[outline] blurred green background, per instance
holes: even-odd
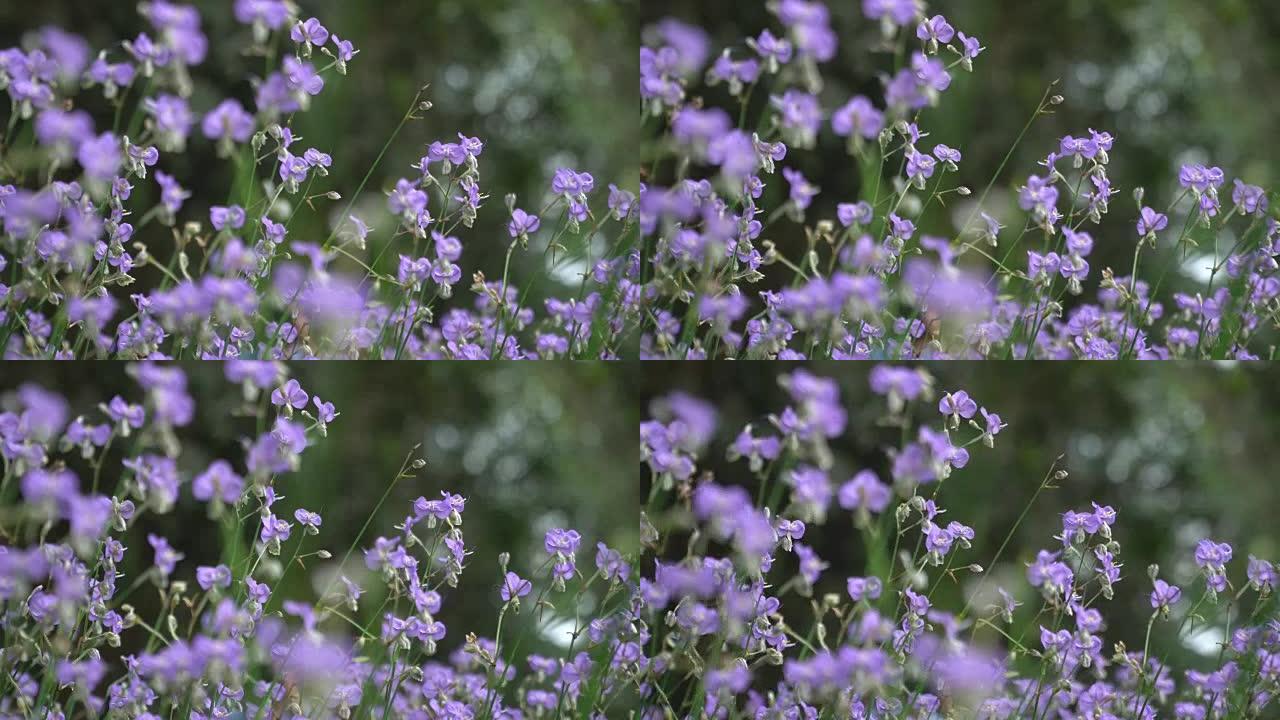
[[[341,414],[330,426],[328,436],[305,451],[300,471],[278,477],[276,487],[291,522],[293,509],[303,506],[324,516],[320,536],[306,538],[303,552],[326,548],[335,555],[332,561],[307,560],[308,572],[290,569],[273,600],[308,599],[327,586],[334,567],[352,543],[409,452],[418,444],[428,463],[415,480],[398,482],[370,526],[345,572],[366,589],[360,611],[366,619],[382,602],[378,578],[367,574],[361,553],[378,536],[394,536],[418,496],[437,497],[443,489],[466,496],[463,530],[471,554],[458,589],[443,589],[444,607],[439,619],[449,627],[439,657],[462,645],[468,631],[491,638],[500,602],[498,553],[511,552],[511,568],[526,577],[544,562],[543,535],[551,527],[573,527],[584,535],[579,567],[593,573],[596,541],[603,541],[632,557],[637,551],[638,480],[629,466],[616,462],[621,450],[634,448],[639,405],[622,401],[620,366],[601,364],[502,366],[493,365],[332,362],[294,365],[291,371],[307,391],[333,403]],[[125,585],[152,562],[146,532],[163,533],[185,556],[176,577],[191,580],[197,565],[218,563],[222,547],[217,525],[187,490],[191,478],[215,458],[228,458],[239,472],[244,470],[242,440],[256,435],[256,420],[244,415],[240,388],[224,379],[221,363],[185,364],[197,410],[191,425],[177,431],[183,447],[178,466],[186,485],[175,511],[165,516],[145,515],[126,540]],[[92,422],[102,421],[97,405],[117,394],[138,402],[144,395],[121,363],[80,364],[10,364],[0,375],[0,407],[9,405],[12,390],[29,381],[66,395],[73,417],[82,413]],[[143,618],[154,618],[154,592],[140,591],[130,598]],[[110,468],[119,469],[123,443],[116,442],[105,466],[104,487],[112,487]],[[526,650],[550,652],[557,648],[549,634],[540,640],[526,640]],[[285,544],[279,562],[288,561],[299,532],[295,525],[294,537]],[[531,603],[514,623],[531,623]]]
[[[542,206],[553,171],[563,165],[594,174],[598,193],[611,182],[636,191],[634,148],[639,134],[635,112],[638,60],[633,0],[298,0],[302,18],[314,16],[359,50],[346,75],[326,74],[326,88],[294,122],[304,146],[327,150],[335,161],[329,178],[315,182],[312,194],[336,189],[345,200],[318,204],[319,212],[300,212],[289,229],[292,240],[322,241],[423,84],[431,84],[426,96],[434,105],[423,120],[406,124],[353,211],[376,229],[369,241],[372,256],[393,230],[383,191],[399,177],[415,177],[415,164],[432,140],[456,141],[458,131],[487,142],[481,159],[481,189],[490,196],[473,229],[458,228],[463,245],[463,291],[478,268],[492,279],[500,277],[507,244],[505,194],[517,193],[526,207]],[[0,3],[0,49],[21,43],[24,34],[51,23],[85,36],[94,50],[115,46],[149,28],[132,2],[51,0],[38,3]],[[262,76],[263,59],[243,56],[252,32],[234,21],[230,0],[194,0],[211,43],[208,59],[192,72],[196,87],[191,103],[200,116],[226,96],[236,97],[252,108],[251,75]],[[194,193],[182,217],[207,219],[207,206],[224,203],[233,178],[231,163],[216,159],[213,144],[195,137],[183,156],[162,156],[160,165]],[[512,277],[521,288],[546,275],[543,259],[533,249],[512,259]],[[531,291],[532,305],[541,307],[541,297],[578,288],[578,278],[561,276],[562,284],[541,279]],[[169,249],[168,231],[154,226],[138,237]],[[395,250],[407,251],[407,246],[390,250],[381,269],[394,268]],[[352,261],[339,260],[336,266],[359,271]]]
[[[913,410],[914,419],[941,428],[936,406],[942,392],[966,389],[979,404],[1000,415],[1009,426],[997,437],[994,449],[970,446],[971,462],[943,483],[937,500],[946,521],[957,520],[976,529],[976,542],[955,561],[988,565],[1059,454],[1070,477],[1040,495],[1012,539],[983,594],[1001,584],[1025,603],[1018,618],[1025,625],[1040,604],[1025,581],[1025,567],[1040,549],[1057,549],[1063,510],[1089,510],[1092,501],[1113,506],[1119,513],[1113,536],[1121,545],[1122,578],[1114,600],[1100,605],[1109,625],[1104,639],[1108,653],[1116,640],[1140,649],[1150,611],[1147,565],[1158,562],[1163,577],[1183,587],[1183,613],[1199,598],[1204,586],[1193,561],[1193,545],[1204,536],[1231,543],[1236,551],[1228,576],[1240,588],[1249,553],[1274,561],[1280,558],[1280,533],[1276,521],[1280,490],[1273,477],[1280,453],[1274,439],[1280,432],[1280,388],[1275,371],[1260,366],[1220,364],[921,363],[936,379],[934,400]],[[768,414],[780,412],[788,400],[776,377],[801,365],[770,363],[733,363],[710,369],[691,363],[645,376],[642,394],[648,403],[678,388],[711,401],[720,409],[720,423],[711,455],[698,467],[713,471],[719,482],[756,486],[744,462],[728,463],[723,451],[748,421],[767,433]],[[899,445],[899,429],[877,425],[886,412],[886,401],[872,394],[867,381],[872,365],[827,363],[802,365],[818,376],[836,378],[850,419],[847,431],[831,442],[836,461],[830,477],[837,484],[868,467],[886,481],[891,477],[885,449]],[[831,566],[815,591],[844,593],[844,578],[863,573],[864,547],[847,514],[836,509],[825,525],[804,537]],[[1153,651],[1170,650],[1172,667],[1213,666],[1218,651],[1211,633],[1174,642],[1174,624],[1153,636]],[[955,613],[965,602],[954,582],[946,581],[933,599],[938,607]],[[774,583],[796,571],[794,558],[787,558]],[[805,629],[811,620],[803,605],[793,605]],[[953,436],[960,442],[977,434],[965,426]],[[1221,611],[1205,605],[1206,617],[1222,619]],[[1252,610],[1252,594],[1243,607]],[[984,631],[988,643],[998,638]]]
[[[1228,176],[1228,205],[1232,178],[1273,188],[1280,180],[1280,149],[1273,137],[1280,120],[1280,94],[1274,91],[1280,62],[1280,5],[1270,0],[1221,0],[1209,3],[1192,0],[932,0],[928,12],[945,14],[956,28],[979,38],[986,49],[970,75],[959,68],[939,107],[924,111],[919,126],[931,134],[924,144],[946,143],[964,152],[959,174],[945,182],[971,186],[974,201],[991,179],[1052,81],[1060,80],[1056,92],[1066,98],[1053,115],[1040,118],[1019,147],[993,189],[986,208],[1007,226],[1000,253],[1021,229],[1026,216],[1018,209],[1016,190],[1065,134],[1079,136],[1090,128],[1112,131],[1116,138],[1109,171],[1116,194],[1101,226],[1085,225],[1096,241],[1086,298],[1092,295],[1104,266],[1128,276],[1136,241],[1134,187],[1146,187],[1146,204],[1162,210],[1178,196],[1177,173],[1183,163],[1198,162],[1221,166]],[[879,25],[863,17],[860,2],[827,2],[840,43],[837,57],[822,66],[824,108],[833,109],[861,92],[883,107],[883,91],[878,75],[892,69],[892,56],[870,52],[879,39]],[[781,26],[762,3],[739,3],[732,0],[660,1],[644,5],[645,25],[669,15],[706,28],[712,40],[711,59],[725,47],[735,47],[735,58],[747,53],[743,39],[767,27],[777,32]],[[827,123],[818,150],[792,152],[782,164],[796,167],[822,189],[807,218],[835,218],[835,205],[858,197],[858,171]],[[973,206],[954,197],[945,210],[935,203],[921,224],[924,232],[951,237],[970,215]],[[1203,259],[1191,262],[1180,279],[1171,272],[1162,288],[1195,292],[1204,288]],[[799,226],[779,222],[768,234],[796,256],[805,241]],[[765,195],[770,209],[786,199],[787,184],[778,175]],[[1142,263],[1153,280],[1169,253],[1157,259],[1145,252]],[[710,103],[724,101],[723,86],[705,94]],[[762,110],[766,93],[754,93],[753,114]],[[1236,238],[1229,234],[1220,239],[1222,253],[1230,249]],[[1171,232],[1181,228],[1182,218],[1171,217]],[[1023,267],[1025,253],[1017,253],[1013,267]],[[975,254],[969,261],[990,265]]]

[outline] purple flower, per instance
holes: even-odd
[[[1153,609],[1162,614],[1167,614],[1171,606],[1177,603],[1181,596],[1181,590],[1176,586],[1171,585],[1161,579],[1154,579],[1154,589],[1150,596],[1150,603]]]
[[[152,534],[148,534],[147,539],[155,553],[154,565],[158,569],[162,576],[166,578],[173,573],[177,562],[183,559],[184,555],[174,550],[165,538]]]
[[[323,89],[325,82],[311,63],[301,61],[291,56],[284,59],[284,75],[288,82],[290,89],[304,93],[310,96],[318,95]]]
[[[319,396],[315,396],[312,401],[316,408],[316,416],[320,423],[327,424],[331,422],[336,418],[337,414],[333,403],[322,401]]]
[[[440,500],[427,501],[425,497],[420,497],[414,502],[415,516],[420,519],[427,518],[458,524],[461,522],[461,515],[465,508],[466,500],[463,496],[442,491]]]
[[[397,182],[395,187],[388,197],[388,208],[395,214],[408,219],[413,219],[427,210],[428,199],[427,194],[410,181],[401,177]]]
[[[306,407],[309,396],[301,387],[297,379],[290,379],[271,393],[271,403],[276,406],[288,406],[300,410]]]
[[[909,180],[920,189],[924,189],[927,179],[932,177],[935,171],[936,163],[933,157],[909,149],[907,158],[906,171]]]
[[[105,132],[95,138],[86,140],[80,144],[77,154],[77,158],[84,170],[87,177],[91,179],[105,182],[113,179],[118,171],[123,160],[119,139],[109,132]]]
[[[1044,255],[1033,251],[1028,251],[1027,275],[1034,282],[1044,282],[1051,280],[1052,276],[1058,273],[1061,267],[1061,259],[1057,253],[1051,252]]]
[[[336,50],[336,58],[340,72],[345,73],[346,67],[346,63],[350,62],[359,51],[353,45],[350,41],[340,39],[338,35],[334,34],[331,36]]]
[[[874,219],[873,211],[869,203],[864,202],[860,202],[855,204],[845,203],[841,203],[837,205],[837,218],[843,227],[849,227],[855,224],[866,226]]]
[[[1092,138],[1078,138],[1068,135],[1060,140],[1060,155],[1063,157],[1075,157],[1079,160],[1084,159],[1093,159],[1097,157],[1099,152],[1099,146]]]
[[[664,49],[674,54],[673,70],[677,75],[686,76],[699,70],[704,64],[709,51],[710,41],[705,31],[698,27],[672,18],[666,18],[659,23],[657,29],[665,42]]]
[[[916,34],[918,39],[944,45],[950,43],[955,36],[955,30],[943,15],[937,15],[925,20],[918,26]]]
[[[305,428],[300,424],[289,420],[278,416],[269,435],[270,439],[277,443],[282,451],[294,455],[300,454],[308,445]]]
[[[927,615],[931,607],[931,602],[927,596],[915,593],[909,588],[904,589],[904,595],[907,601],[906,608],[909,613],[921,618]]]
[[[621,221],[631,214],[631,209],[635,202],[635,194],[629,191],[619,188],[613,184],[609,184],[610,191],[607,204],[609,208],[613,213],[615,219]]]
[[[825,472],[815,467],[803,465],[791,471],[786,477],[786,481],[792,488],[791,498],[798,514],[812,518],[823,518],[833,495],[829,479]]]
[[[775,69],[779,65],[788,63],[792,59],[793,51],[791,43],[785,39],[776,38],[768,29],[762,31],[758,37],[748,40],[748,44]]]
[[[332,166],[332,157],[328,154],[314,148],[308,148],[302,156],[305,163],[311,168],[317,169],[321,175],[327,175],[326,169]]]
[[[201,124],[202,132],[207,139],[221,141],[232,141],[236,143],[243,143],[248,141],[254,130],[254,121],[253,116],[246,112],[241,104],[233,99],[226,99],[220,103],[204,117]]]
[[[925,550],[934,557],[934,562],[939,563],[941,557],[946,555],[951,549],[955,538],[947,529],[927,521],[922,528],[925,536]]]
[[[1060,216],[1057,209],[1057,204],[1059,197],[1059,192],[1050,179],[1032,175],[1019,193],[1019,205],[1023,210],[1034,211],[1038,220],[1047,221],[1054,225]]]
[[[132,65],[126,62],[113,64],[102,58],[98,58],[92,63],[87,74],[89,80],[94,83],[106,86],[108,97],[112,97],[116,94],[116,90],[121,87],[127,87],[131,85],[136,75],[136,70]]]
[[[296,192],[297,187],[307,179],[311,166],[304,157],[296,156],[284,150],[280,160],[278,173],[281,180],[286,183],[290,192]]]
[[[784,518],[778,518],[776,524],[775,529],[780,543],[784,550],[791,550],[793,542],[804,537],[806,526],[804,522],[800,520],[791,520]]]
[[[1141,216],[1137,225],[1137,229],[1139,236],[1147,236],[1163,230],[1168,226],[1168,217],[1160,213],[1149,207],[1143,207],[1140,214]]]
[[[876,513],[883,512],[888,506],[892,497],[892,490],[880,480],[872,470],[861,470],[839,488],[838,495],[838,502],[841,507],[847,510],[855,510],[861,507]]]
[[[216,497],[226,504],[235,504],[243,491],[244,485],[243,479],[233,471],[230,463],[224,460],[215,460],[206,470],[195,477],[192,482],[192,494],[197,500],[208,501]]]
[[[1051,594],[1058,595],[1066,593],[1073,585],[1073,572],[1066,564],[1057,560],[1059,554],[1041,550],[1038,554],[1035,562],[1029,565],[1027,575],[1029,583],[1034,587],[1042,588]]]
[[[213,206],[210,210],[210,217],[211,223],[217,231],[222,231],[229,228],[234,230],[242,228],[246,219],[245,210],[237,204],[229,207],[217,206]]]
[[[789,168],[783,168],[782,173],[790,185],[790,200],[800,210],[807,209],[815,196],[819,193],[819,188],[811,184],[800,171]]]
[[[1263,216],[1269,208],[1265,190],[1260,187],[1246,184],[1237,178],[1234,182],[1233,201],[1245,214]]]
[[[36,136],[42,145],[54,148],[60,157],[69,156],[84,142],[92,138],[94,128],[91,116],[83,110],[67,111],[56,108],[47,108],[36,116],[35,129]]]
[[[1195,562],[1205,573],[1208,586],[1213,592],[1222,592],[1226,590],[1227,583],[1225,564],[1231,560],[1233,553],[1232,547],[1226,543],[1218,543],[1208,539],[1203,539],[1197,543],[1194,555]]]
[[[167,94],[163,94],[144,100],[144,109],[153,119],[156,132],[160,135],[162,147],[178,150],[183,147],[194,123],[195,119],[186,100],[178,96]]]
[[[801,576],[806,583],[811,586],[817,582],[822,572],[830,565],[823,561],[812,548],[804,544],[796,543],[794,547],[794,552],[799,559]]]
[[[984,408],[980,408],[980,412],[985,421],[984,439],[989,440],[999,433],[1006,425],[998,414],[994,413],[990,413]]]
[[[1273,564],[1263,559],[1250,555],[1247,570],[1247,576],[1253,588],[1263,595],[1268,595],[1273,592],[1277,584],[1277,571]]]
[[[57,470],[31,469],[22,477],[21,484],[22,499],[32,505],[46,505],[51,508],[59,502],[68,502],[77,495],[79,482],[75,474],[69,470]]]
[[[853,602],[861,602],[865,600],[876,600],[881,596],[883,587],[882,581],[877,577],[851,577],[847,579],[847,591]]]
[[[245,580],[247,591],[248,600],[261,606],[266,604],[270,597],[271,591],[269,585],[257,581],[251,577],[246,577]]]
[[[530,214],[519,208],[514,208],[511,213],[511,219],[508,225],[508,232],[512,238],[521,238],[526,237],[530,234],[536,232],[540,226],[540,218],[536,215]]]
[[[117,395],[104,407],[105,412],[114,422],[137,429],[142,427],[145,421],[145,410],[139,405],[127,403],[123,398]]]
[[[1086,257],[1091,254],[1093,247],[1093,240],[1090,234],[1086,232],[1076,232],[1070,228],[1064,227],[1063,234],[1066,241],[1066,248],[1069,254],[1080,257]]]
[[[602,542],[597,543],[596,565],[605,579],[613,581],[625,581],[629,575],[630,568],[623,558],[620,552],[609,547]]]
[[[725,82],[730,84],[730,92],[736,95],[740,92],[742,86],[753,83],[759,78],[760,70],[760,64],[757,60],[750,58],[734,61],[726,50],[714,63],[708,77],[712,83],[717,82]]]
[[[322,519],[319,514],[302,508],[297,508],[294,513],[295,519],[304,527],[308,534],[316,534],[322,523]]]
[[[895,239],[903,241],[910,240],[915,233],[916,227],[914,223],[908,219],[902,218],[895,214],[891,213],[889,217],[890,225],[890,236]]]
[[[182,207],[186,199],[190,197],[191,193],[181,187],[173,177],[162,171],[157,171],[154,176],[161,189],[161,203],[170,215],[176,214]]]
[[[571,169],[562,167],[555,171],[551,184],[552,192],[557,195],[583,196],[594,189],[594,178],[590,173],[578,172]]]
[[[133,40],[123,42],[126,51],[137,61],[144,66],[144,76],[150,77],[153,67],[165,67],[171,60],[173,55],[171,50],[163,44],[155,42],[145,33],[141,33]]]
[[[962,31],[957,34],[962,46],[962,60],[968,68],[972,68],[972,60],[976,59],[985,49],[977,38],[968,36]]]
[[[234,7],[234,14],[237,21],[243,24],[256,24],[272,30],[279,30],[289,18],[289,9],[287,3],[283,0],[236,0]]]
[[[890,397],[892,406],[894,397],[898,398],[898,402],[913,400],[921,396],[929,384],[927,377],[923,372],[915,368],[890,366],[881,364],[872,368],[869,378],[870,386],[873,392]]]
[[[943,144],[940,144],[934,147],[933,154],[940,162],[947,162],[953,166],[961,162],[962,158],[961,152]]]
[[[312,17],[304,21],[298,21],[291,30],[290,37],[295,43],[322,46],[329,40],[330,34],[317,18]]]
[[[566,557],[571,557],[576,554],[582,537],[576,530],[555,528],[546,532],[544,540],[544,548],[548,554]]]
[[[291,524],[279,518],[273,514],[268,514],[262,521],[262,525],[260,533],[260,540],[265,544],[277,547],[279,543],[286,541],[290,537],[291,531]]]
[[[940,401],[938,409],[941,414],[952,418],[954,424],[958,425],[960,418],[971,419],[978,411],[977,403],[971,399],[966,391],[961,390],[954,393],[946,393]]]
[[[945,64],[935,58],[930,58],[922,53],[916,52],[912,56],[911,66],[914,76],[923,88],[939,93],[944,92],[949,88],[952,82],[952,76],[947,72]]]
[[[1182,187],[1201,195],[1213,193],[1225,182],[1225,175],[1219,167],[1207,167],[1201,164],[1184,165],[1179,171],[1179,181]]]
[[[83,542],[100,540],[105,532],[112,516],[113,507],[112,498],[100,495],[79,496],[72,495],[66,509],[73,539]]]
[[[862,5],[864,14],[871,19],[881,19],[898,26],[906,26],[918,17],[917,0],[863,0]]]
[[[221,588],[225,588],[230,586],[232,578],[230,569],[224,563],[216,566],[201,566],[197,567],[196,574],[197,582],[203,590],[209,591],[216,587]]]
[[[500,589],[500,596],[504,602],[510,602],[529,595],[532,589],[532,585],[530,581],[520,578],[516,573],[508,571],[505,575],[503,583]]]

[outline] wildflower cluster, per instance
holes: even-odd
[[[318,96],[359,58],[354,44],[284,0],[236,0],[228,5],[244,31],[231,37],[246,57],[266,58],[264,74],[246,79],[244,92],[206,104],[193,98],[193,77],[211,50],[196,7],[162,0],[139,4],[146,31],[100,51],[78,36],[50,26],[30,34],[23,46],[0,50],[0,87],[11,101],[0,151],[0,349],[7,358],[117,358],[178,357],[280,359],[319,357],[492,358],[611,357],[637,322],[637,256],[629,255],[634,194],[620,186],[600,187],[590,173],[558,169],[543,198],[530,198],[524,209],[508,194],[504,209],[490,209],[480,176],[484,141],[464,133],[434,142],[387,190],[386,215],[360,217],[351,212],[382,158],[356,183],[337,149],[313,147],[299,131],[301,118]],[[460,235],[485,209],[509,218],[503,267],[464,270],[465,245]],[[567,294],[531,308],[530,287],[515,287],[510,276],[512,256],[534,245],[546,274],[575,272]],[[228,194],[199,198],[183,186],[194,179],[177,175],[184,151],[195,146],[228,162],[235,180]],[[325,237],[299,236],[293,221],[307,210],[333,218]],[[421,89],[399,125],[421,118],[431,105]],[[356,186],[344,207],[335,187]]]
[[[210,460],[184,453],[178,430],[192,425],[195,403],[180,368],[149,364],[131,367],[141,389],[134,398],[115,397],[84,414],[76,414],[62,396],[33,385],[22,386],[0,418],[0,628],[0,718],[310,717],[507,718],[602,717],[628,684],[634,644],[625,641],[633,582],[628,558],[600,542],[588,561],[578,531],[558,528],[546,534],[547,560],[531,572],[518,575],[505,554],[471,573],[491,573],[492,598],[474,598],[456,588],[472,554],[463,536],[464,497],[447,491],[416,499],[392,535],[368,539],[362,530],[336,565],[317,539],[325,522],[320,513],[285,501],[302,455],[322,441],[341,413],[287,375],[286,367],[271,362],[229,361],[226,378],[242,388],[245,415],[258,422],[259,433],[243,440],[243,455]],[[221,557],[199,565],[188,556],[208,556],[208,547],[183,548],[156,531],[158,516],[194,506],[209,517],[208,535],[223,538]],[[500,608],[492,636],[460,631],[439,621],[444,604],[479,601]],[[555,655],[531,654],[528,632],[545,633],[551,623],[568,623],[567,640]],[[313,570],[316,598],[286,597],[286,575]],[[391,485],[413,481],[426,462],[410,453]],[[437,651],[447,636],[456,647],[446,655]],[[518,614],[527,616],[518,631],[511,628]]]
[[[849,432],[875,432],[871,427],[852,427],[836,382],[799,370],[779,377],[791,403],[758,424],[722,428],[715,405],[683,394],[657,401],[653,418],[641,425],[642,461],[653,485],[641,532],[646,548],[640,583],[641,616],[651,637],[641,693],[653,708],[646,717],[769,718],[1123,718],[1196,720],[1268,716],[1280,685],[1280,627],[1275,620],[1276,566],[1250,556],[1246,581],[1233,586],[1232,546],[1205,539],[1193,553],[1207,580],[1193,605],[1152,565],[1144,578],[1123,572],[1116,509],[1099,504],[1061,514],[1061,533],[1024,565],[1026,585],[990,588],[993,577],[1017,578],[1000,565],[1009,537],[980,566],[970,552],[976,531],[941,505],[939,490],[967,467],[971,450],[992,445],[1007,425],[962,389],[939,394],[925,369],[881,365],[869,375],[871,390],[886,406],[874,424],[902,435],[884,454],[885,474],[867,467],[848,471],[828,444]],[[1151,612],[1142,649],[1106,643],[1104,605],[1129,583]],[[1173,669],[1151,631],[1159,623],[1173,639],[1209,629],[1225,635],[1210,671]],[[837,564],[818,555],[820,547],[848,547],[863,566]],[[1035,490],[1034,498],[1068,477],[1055,463]],[[716,476],[712,466],[724,467],[739,477]],[[937,592],[945,584],[958,586],[960,593]],[[945,595],[964,600],[947,607]],[[714,459],[725,451],[728,465]]]
[[[847,37],[834,29],[833,7],[819,0],[781,0],[769,6],[778,24],[725,49],[712,48],[708,32],[671,18],[651,28],[640,56],[642,112],[659,137],[639,199],[645,297],[650,301],[642,336],[641,354],[650,358],[886,359],[891,358],[1255,358],[1280,315],[1280,224],[1267,191],[1202,164],[1183,167],[1172,203],[1151,208],[1141,187],[1133,190],[1136,236],[1112,240],[1132,249],[1132,266],[1118,271],[1090,266],[1095,239],[1088,227],[1100,224],[1120,191],[1107,174],[1117,138],[1095,128],[1062,138],[1016,190],[1020,215],[1001,218],[988,197],[997,177],[978,195],[955,179],[964,159],[962,149],[930,141],[924,113],[939,106],[958,73],[972,72],[985,46],[915,0],[863,0],[863,30]],[[797,153],[817,153],[830,135],[842,140],[848,156],[822,160],[848,166],[858,191],[834,198],[835,217],[818,216],[814,201],[823,191],[799,171]],[[835,97],[821,75],[845,42],[887,57],[863,63],[883,71],[876,96]],[[1207,267],[1203,292],[1159,294],[1173,267],[1193,254]],[[964,209],[965,221],[948,237],[929,235],[921,227],[930,210],[950,203]],[[802,228],[804,245],[790,250],[769,237],[781,222]],[[1064,100],[1050,86],[1033,112],[1031,124]],[[1153,270],[1143,259],[1159,246],[1165,256]]]

